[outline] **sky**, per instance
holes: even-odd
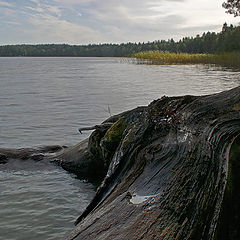
[[[143,42],[159,40],[166,40],[172,38],[177,41],[183,37],[189,37],[209,31],[219,32],[224,22],[235,25],[240,24],[240,17],[234,17],[230,14],[226,14],[222,6],[223,0],[116,0],[10,0],[0,0],[0,45],[13,44],[32,44],[55,43],[78,44],[76,45],[95,43],[112,43]]]

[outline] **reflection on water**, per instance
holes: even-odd
[[[222,70],[213,66],[195,65],[145,65],[133,64],[120,58],[0,58],[0,147],[11,147],[15,148],[40,145],[61,145],[73,144],[87,137],[89,133],[78,134],[77,128],[89,126],[98,124],[109,116],[109,111],[114,114],[142,105],[146,105],[153,100],[165,95],[169,96],[191,94],[200,95],[223,91],[239,85],[240,81],[240,75],[238,71]],[[75,219],[81,213],[93,196],[92,186],[78,180],[58,167],[44,163],[20,162],[16,160],[8,164],[0,166],[0,214],[1,218],[0,225],[0,239],[11,240],[32,239],[37,240],[58,239],[72,226]]]

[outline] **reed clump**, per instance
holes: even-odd
[[[239,66],[240,68],[240,52],[223,53],[219,54],[206,54],[208,53],[200,54],[178,53],[174,53],[166,51],[146,51],[144,52],[140,52],[133,55],[133,57],[137,59],[137,61],[141,62],[142,61],[148,61],[149,63],[156,64],[218,64],[232,66]]]

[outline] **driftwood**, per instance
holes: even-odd
[[[191,239],[195,240],[240,239],[240,205],[239,201],[240,193],[240,160],[240,87],[232,90],[207,96],[196,97],[192,96],[176,97],[164,97],[151,103],[148,107],[133,110],[124,114],[106,131],[100,136],[97,131],[92,133],[86,151],[91,152],[92,157],[97,159],[106,166],[106,174],[92,201],[76,222],[77,227],[64,238],[68,240],[93,239],[156,240],[160,239],[183,240]]]

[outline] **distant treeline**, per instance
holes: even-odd
[[[79,45],[57,44],[20,45],[12,45],[0,46],[0,56],[73,56],[90,57],[94,56],[101,57],[101,56],[108,57],[115,57],[130,56],[138,52],[159,50],[160,51],[178,52],[187,53],[218,53],[225,52],[240,51],[240,26],[234,27],[231,25],[229,26],[225,23],[222,28],[222,31],[218,33],[212,32],[203,33],[202,36],[198,35],[195,37],[185,37],[177,42],[172,39],[143,43],[133,43],[111,44],[99,44]]]

